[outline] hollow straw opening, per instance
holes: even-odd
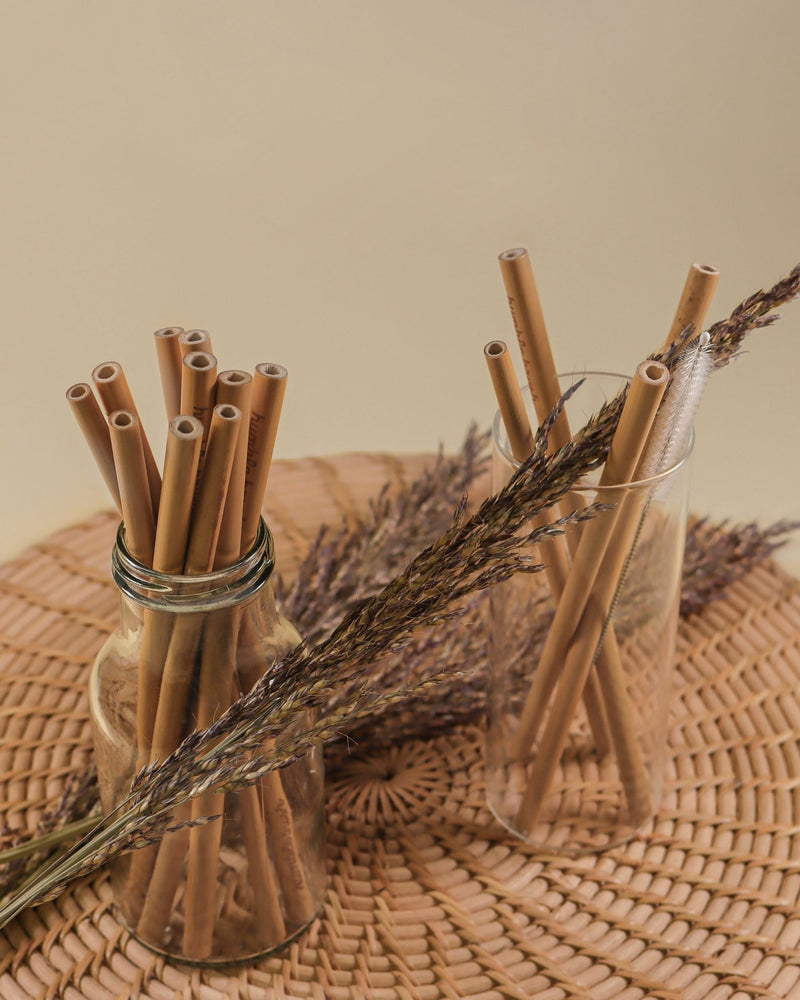
[[[221,417],[227,420],[239,418],[240,412],[238,408],[231,404],[221,404],[215,407],[215,412]]]
[[[688,462],[695,444],[695,434],[693,426],[690,431],[689,439],[683,453],[672,466],[648,478],[630,481],[616,486],[602,486],[587,479],[580,479],[571,487],[571,491],[591,493],[598,502],[603,502],[603,496],[615,496],[620,485],[633,489],[652,489],[676,473]],[[492,424],[492,435],[494,448],[514,472],[523,464],[513,457],[500,410],[495,412]],[[631,381],[630,377],[610,372],[599,372],[586,371],[559,373],[559,380],[570,385],[584,378],[599,377],[618,381],[620,390]],[[524,383],[519,388],[529,403],[530,399],[528,385]],[[578,388],[576,398],[581,393]],[[537,425],[534,417],[533,427]]]
[[[184,415],[176,418],[170,423],[170,428],[174,434],[184,438],[192,439],[201,435],[203,431],[203,427],[201,422],[195,418]]]
[[[507,349],[507,344],[503,341],[492,341],[487,344],[484,349],[485,355],[489,357],[499,357],[506,353]]]
[[[526,248],[512,248],[499,254],[499,259],[504,260],[515,260],[526,256],[527,252]]]
[[[209,335],[208,331],[197,329],[194,330],[186,331],[183,336],[184,343],[189,344],[199,344],[207,342]]]
[[[109,381],[117,376],[121,370],[119,364],[112,362],[107,362],[96,367],[93,373],[94,377],[97,381],[105,382]]]
[[[219,374],[218,381],[231,385],[239,385],[247,383],[251,380],[251,376],[245,372],[237,370],[231,370]]]
[[[256,366],[256,370],[263,376],[274,378],[283,378],[288,374],[287,369],[281,365],[273,363],[261,363]]]
[[[133,414],[127,411],[118,411],[109,416],[109,422],[118,428],[126,428],[134,425],[135,421]]]
[[[184,331],[182,327],[166,327],[158,330],[154,332],[154,337],[160,339],[171,339],[179,337]]]
[[[209,369],[215,364],[216,360],[214,356],[206,352],[199,351],[188,353],[184,359],[184,364],[193,369],[200,371]]]
[[[720,270],[711,265],[703,264],[696,264],[695,266],[697,270],[705,274],[710,275],[716,275],[720,274]]]
[[[665,381],[665,377],[664,366],[654,363],[652,364],[646,364],[643,369],[640,369],[640,374],[643,374],[650,383],[655,385],[660,384]]]
[[[85,383],[81,383],[70,387],[67,391],[67,398],[70,400],[79,401],[88,397],[91,393],[91,388]]]

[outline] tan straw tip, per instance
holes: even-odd
[[[211,342],[211,336],[208,330],[195,328],[189,330],[181,331],[178,338],[181,345],[188,351],[193,351],[198,349],[202,349]]]
[[[283,366],[279,364],[267,362],[256,364],[256,371],[261,375],[265,377],[277,380],[288,377],[288,370]]]
[[[184,328],[176,326],[163,328],[154,331],[153,338],[169,340],[178,338],[184,332]]]
[[[711,265],[699,263],[693,263],[692,268],[698,272],[710,276],[719,275],[720,273],[719,269]]]
[[[215,368],[217,364],[217,358],[212,354],[205,351],[192,351],[185,355],[183,359],[183,364],[187,367],[199,372],[206,371]]]
[[[484,353],[487,358],[495,359],[501,357],[508,352],[507,344],[501,340],[493,340],[486,344],[484,348]]]
[[[230,421],[240,419],[242,415],[242,411],[236,406],[230,403],[224,403],[215,405],[213,412],[217,417],[226,421]]]
[[[192,440],[203,436],[204,428],[202,422],[194,416],[188,415],[178,415],[169,422],[168,431],[173,436],[186,440]]]
[[[126,410],[118,410],[111,413],[108,418],[108,424],[115,428],[122,430],[136,426],[138,422],[136,415],[132,411]]]
[[[68,401],[73,402],[81,402],[92,395],[91,386],[87,383],[77,383],[67,388],[65,395]]]
[[[636,373],[640,380],[645,383],[652,386],[658,386],[666,384],[669,380],[670,376],[669,370],[663,363],[653,360],[648,360],[641,363],[637,368]]]
[[[218,383],[234,388],[249,384],[252,380],[252,376],[248,372],[241,370],[227,370],[218,374],[217,379]]]
[[[498,260],[509,261],[517,260],[527,256],[528,252],[526,248],[518,247],[519,248],[514,248],[501,252],[498,256]]]
[[[109,361],[107,362],[102,362],[93,369],[92,376],[93,381],[97,383],[106,383],[112,381],[121,374],[122,368],[118,362]]]

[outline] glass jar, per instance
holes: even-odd
[[[126,797],[134,774],[146,763],[164,759],[189,731],[207,726],[301,640],[277,607],[270,579],[274,563],[271,535],[262,521],[252,550],[230,567],[199,576],[164,575],[148,568],[130,556],[121,525],[112,557],[112,573],[121,595],[121,623],[98,653],[90,679],[90,707],[101,799],[107,813]],[[218,818],[170,832],[159,841],[114,860],[111,875],[115,901],[121,919],[138,939],[155,951],[189,962],[220,965],[246,961],[273,952],[297,936],[317,915],[325,890],[323,761],[321,751],[311,750],[296,762],[239,792],[210,792],[179,808],[175,820]],[[303,713],[286,734],[287,738],[311,724],[310,713]]]
[[[613,508],[586,524],[567,527],[567,534],[528,551],[533,560],[548,566],[548,572],[518,574],[491,591],[486,754],[487,801],[496,818],[513,834],[546,850],[578,855],[622,843],[653,819],[661,798],[667,751],[667,728],[679,605],[688,498],[690,443],[677,465],[645,480],[610,486],[598,484],[599,472],[580,481],[555,511],[545,512],[544,521],[597,502]],[[625,385],[625,377],[603,373],[578,373],[561,377],[562,391],[580,378],[585,380],[566,406],[571,426],[578,429]],[[608,524],[607,545],[595,579],[581,580],[581,565],[572,587],[564,588],[582,531]],[[517,469],[499,413],[493,424],[493,491],[497,491]],[[573,619],[572,631],[548,643],[552,623]],[[556,617],[562,593],[575,599],[576,614]],[[550,570],[559,562],[565,566],[560,586]],[[522,391],[535,425],[529,390]]]

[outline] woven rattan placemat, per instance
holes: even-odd
[[[230,972],[188,970],[153,956],[122,929],[112,912],[108,882],[103,872],[74,885],[56,901],[29,911],[0,933],[0,997],[6,1000],[53,997],[81,1000],[142,997],[150,1000],[308,998],[339,1000],[438,1000],[442,998],[686,998],[800,997],[800,583],[770,563],[729,588],[726,597],[681,623],[667,793],[656,825],[624,848],[576,861],[543,856],[511,839],[494,824],[484,803],[480,731],[471,729],[368,756],[353,749],[329,754],[329,890],[322,915],[309,933],[281,956]],[[93,656],[117,617],[117,598],[107,570],[116,519],[104,514],[62,531],[0,569],[0,820],[30,829],[62,791],[66,777],[90,758],[86,681]],[[269,514],[281,566],[291,573],[317,525],[360,508],[386,478],[398,483],[421,467],[421,457],[353,456],[275,464]]]

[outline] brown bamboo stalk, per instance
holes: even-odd
[[[201,477],[197,504],[194,509],[186,546],[184,573],[190,576],[206,573],[212,569],[221,515],[232,463],[236,437],[241,423],[241,415],[236,408],[227,404],[215,408],[212,420],[205,467]],[[154,730],[151,761],[162,760],[176,748],[180,739],[188,702],[194,662],[200,639],[200,629],[194,615],[182,614],[177,617],[165,663]]]
[[[217,866],[222,826],[222,818],[192,828],[190,833],[183,947],[185,954],[196,959],[208,957],[212,950],[215,909]],[[236,660],[236,647],[240,616],[232,613],[224,618],[218,616],[207,625],[201,660],[197,717],[197,728],[206,728],[228,707]],[[264,855],[266,839],[259,799],[250,793],[238,798],[250,873],[259,908],[270,912],[269,924],[261,926],[266,935],[265,942],[281,940],[276,935],[285,929],[269,861]],[[224,808],[224,794],[211,792],[192,802],[192,819],[221,815]],[[237,377],[223,379],[225,396],[231,387],[249,389],[249,382]],[[284,888],[284,905],[290,917],[297,905],[294,897],[287,899]],[[243,480],[245,452],[240,453],[237,446],[237,454],[242,465],[238,471]],[[280,816],[280,831],[288,827],[285,818]],[[213,460],[210,440],[206,464]],[[232,393],[246,403],[248,394]],[[238,551],[222,565],[230,564],[239,555]],[[241,505],[236,520],[241,528]],[[231,493],[229,488],[225,508],[227,512]]]
[[[488,343],[484,349],[484,355],[503,423],[514,458],[520,463],[525,461],[533,451],[534,439],[521,391],[520,391],[507,345],[502,341],[496,340]]]
[[[242,430],[239,434],[215,557],[215,568],[223,567],[231,564],[238,559],[241,553],[242,514],[244,499],[244,487],[247,462],[248,434],[243,431],[249,426],[252,376],[244,371],[233,370],[220,373],[217,379],[216,396],[218,404],[229,403],[239,408],[242,414]]]
[[[128,382],[121,365],[116,362],[105,362],[95,367],[92,373],[92,381],[107,416],[113,412],[123,410],[130,411],[137,417],[140,427],[154,520],[157,515],[160,496],[161,482],[160,472],[139,416]]]
[[[533,437],[524,402],[506,344],[501,341],[492,341],[483,349],[501,415],[508,437],[513,456],[519,462],[526,461],[533,449]],[[587,717],[597,753],[602,757],[609,751],[611,743],[597,678],[590,674],[583,694]],[[554,538],[539,547],[541,561],[545,564],[545,573],[556,606],[561,598],[569,572],[569,557],[561,538]],[[547,522],[547,516],[543,514],[534,520],[534,525],[539,526]]]
[[[225,792],[210,791],[191,802],[191,818],[217,817],[189,830],[188,861],[184,908],[183,953],[197,961],[211,955],[216,911],[219,848],[221,842]],[[200,662],[196,724],[197,729],[207,728],[229,707],[235,666],[239,614],[235,611],[219,612],[206,625]]]
[[[147,566],[152,566],[155,531],[150,493],[138,419],[131,411],[114,411],[109,417],[108,422],[120,488],[122,512],[128,548],[132,555]],[[142,665],[142,657],[154,654],[150,647],[159,643],[151,627],[146,649],[140,655],[140,666],[137,683],[140,703],[137,707],[137,733],[149,740],[157,699],[157,688],[147,667]],[[143,636],[148,634],[147,616],[143,616]],[[144,763],[143,749],[140,745],[137,765]],[[141,865],[148,865],[148,858],[144,856],[137,862]]]
[[[236,438],[241,425],[241,414],[236,407],[225,404],[213,409],[205,461],[187,543],[184,573],[191,576],[211,571],[235,449]],[[203,623],[203,615],[181,614],[176,617],[164,666],[153,733],[151,761],[162,760],[177,747],[183,733],[183,726],[188,708],[195,662],[200,646]],[[184,830],[167,835],[162,839],[154,869],[152,853],[145,851],[135,852],[132,859],[130,883],[136,893],[142,885],[148,886],[137,929],[148,940],[159,941],[169,918],[176,890],[182,876],[188,838]]]
[[[210,572],[213,568],[217,545],[231,473],[235,456],[237,438],[242,424],[242,414],[238,408],[230,404],[220,404],[213,408],[197,498],[192,515],[192,523],[186,550],[185,573],[191,575]]]
[[[167,417],[171,420],[180,413],[180,403],[182,355],[178,338],[185,331],[180,327],[166,327],[153,332]]]
[[[192,351],[183,357],[180,410],[181,414],[192,415],[201,421],[204,427],[204,438],[208,437],[212,413],[215,403],[215,394],[217,374],[217,360],[214,355],[201,351]]]
[[[500,267],[529,387],[539,423],[545,421],[562,396],[550,342],[528,252],[523,248],[515,248],[499,254]],[[569,443],[572,437],[566,415],[563,410],[550,431],[549,450],[555,450]]]
[[[118,511],[121,513],[121,506],[118,482],[107,421],[89,383],[78,383],[69,387],[66,392],[66,398],[81,430]]]
[[[544,424],[561,399],[561,388],[529,255],[525,248],[516,248],[499,254],[500,268],[525,369],[529,389],[539,423]],[[609,729],[597,680],[592,673],[587,683],[584,698],[587,714],[597,753],[603,757],[608,751],[611,743]],[[549,434],[548,449],[550,453],[571,442],[572,436],[566,411],[562,409]],[[565,542],[573,558],[578,544],[579,534],[578,530],[567,530]],[[563,556],[558,560],[561,573],[560,591],[567,581],[564,572],[565,560]],[[548,548],[563,548],[562,539],[554,539]],[[562,513],[567,513],[563,502],[555,508]],[[573,501],[581,499],[573,494]],[[604,649],[600,657],[607,655]]]
[[[668,369],[658,362],[648,361],[639,365],[633,379],[600,481],[602,487],[623,486],[619,491],[608,491],[609,501],[616,505],[587,522],[581,535],[569,575],[546,640],[512,743],[512,755],[521,760],[526,757],[544,718],[551,692],[557,681],[568,647],[588,600],[619,510],[617,503],[624,497],[624,485],[633,474],[669,377]],[[557,766],[557,757],[549,766]]]
[[[242,555],[252,547],[261,515],[288,374],[284,366],[262,362],[256,366],[251,393],[251,414],[249,427],[242,524]],[[273,857],[287,915],[293,923],[302,924],[314,915],[314,902],[306,883],[295,833],[292,813],[279,773],[271,773],[260,782],[264,810],[273,846]],[[246,694],[259,677],[246,675],[240,668],[240,682]],[[248,633],[250,623],[246,618],[243,623],[244,642],[249,643],[255,641]]]
[[[147,566],[152,567],[155,532],[155,525],[144,453],[141,426],[136,414],[128,410],[119,410],[109,414],[108,423],[120,492],[120,499],[128,549],[137,560]]]
[[[162,491],[154,544],[153,567],[158,573],[182,574],[190,521],[192,495],[198,467],[202,425],[194,417],[178,416],[170,421],[168,429]],[[145,609],[140,657],[137,711],[137,736],[140,768],[150,760],[162,669],[167,655],[172,628],[171,615]]]
[[[242,549],[248,551],[255,539],[264,498],[288,376],[287,369],[278,364],[262,363],[256,366],[253,382],[251,400],[251,414],[249,423],[247,465],[245,479],[242,524]]]
[[[193,490],[198,473],[200,451],[203,429],[201,421],[192,416],[180,415],[169,421],[164,466],[162,494],[155,537],[154,556],[154,569],[159,572],[173,575],[183,573],[191,521]]]
[[[683,332],[691,324],[697,333],[702,332],[711,302],[719,281],[720,273],[718,269],[710,265],[693,263],[690,267],[673,321],[662,350],[666,350]]]

